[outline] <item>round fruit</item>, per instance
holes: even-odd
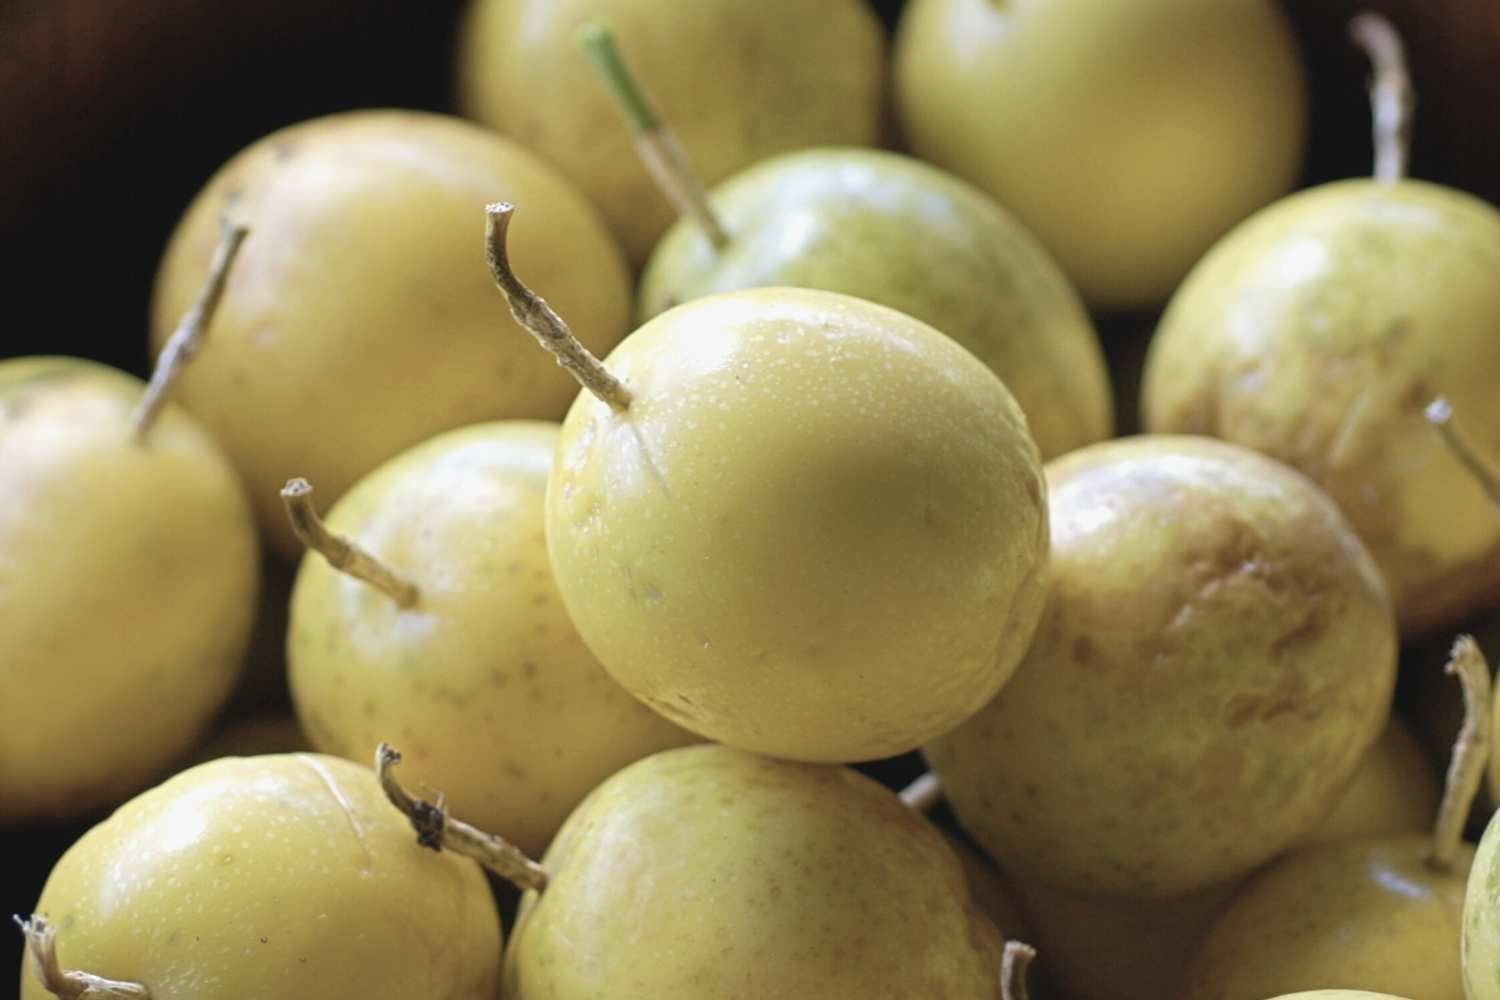
[[[1150,431],[1212,434],[1279,458],[1311,476],[1340,504],[1380,565],[1390,587],[1405,634],[1453,620],[1494,597],[1500,556],[1500,517],[1481,487],[1423,418],[1434,397],[1445,396],[1476,450],[1491,463],[1500,462],[1500,340],[1494,333],[1500,321],[1500,212],[1469,195],[1416,181],[1351,180],[1322,186],[1284,199],[1234,230],[1197,266],[1173,299],[1153,340],[1143,381],[1142,418]]]
[[[0,686],[8,713],[0,732],[0,824],[73,816],[125,798],[190,749],[232,689],[247,648],[257,594],[259,551],[250,508],[234,471],[207,433],[184,411],[169,404],[138,439],[131,418],[145,388],[138,379],[102,365],[73,358],[19,358],[0,363]]]
[[[1396,663],[1396,637],[1390,603],[1373,562],[1335,505],[1304,476],[1244,448],[1208,439],[1142,436],[1092,446],[1048,463],[1052,548],[1047,613],[1021,666],[1002,692],[972,719],[925,748],[963,825],[1011,869],[1076,892],[1105,895],[1174,895],[1234,879],[1267,860],[1319,821],[1373,743],[1389,713]]]
[[[618,408],[582,392],[565,421],[547,497],[547,539],[559,587],[579,632],[611,674],[636,695],[692,732],[758,752],[801,760],[852,761],[899,754],[951,728],[985,703],[1012,673],[1041,613],[1047,545],[1045,491],[1037,452],[1018,407],[998,378],[948,337],[894,310],[831,292],[777,288],[726,293],[681,305],[642,326],[605,360],[629,401]]]
[[[724,249],[711,246],[691,219],[680,219],[658,244],[642,278],[637,315],[644,321],[676,304],[716,292],[771,285],[817,288],[861,297],[908,313],[955,339],[998,374],[1018,399],[1044,459],[1111,436],[1113,421],[1110,385],[1098,339],[1077,294],[1040,244],[982,191],[914,159],[874,150],[815,149],[778,156],[732,176],[711,191],[711,207],[732,236]]]
[[[207,341],[180,383],[180,400],[213,430],[250,488],[263,533],[283,556],[300,553],[277,495],[289,474],[306,475],[332,500],[381,461],[434,433],[492,417],[560,417],[576,388],[497,314],[481,256],[478,210],[497,196],[522,201],[531,209],[515,235],[539,289],[574,318],[580,339],[598,350],[609,349],[626,331],[630,313],[629,279],[620,252],[583,196],[525,149],[470,124],[431,113],[361,110],[302,122],[257,141],[222,167],[181,219],[158,272],[153,311],[153,342],[158,346],[196,289],[225,212],[247,219],[255,230],[238,259]]]
[[[544,890],[525,894],[506,957],[503,991],[508,1000],[567,1000],[627,993],[659,1000],[728,1000],[747,997],[948,997],[954,1000],[995,1000],[1002,945],[1000,934],[971,900],[963,870],[937,830],[878,784],[846,768],[779,762],[719,745],[670,750],[629,766],[597,788],[571,816],[541,863],[549,876]]]
[[[374,587],[337,571],[315,552],[304,558],[292,597],[288,658],[293,701],[315,749],[363,761],[387,735],[407,745],[412,779],[443,791],[453,811],[535,853],[540,853],[572,808],[598,783],[633,760],[694,739],[634,699],[610,678],[584,645],[562,607],[547,557],[543,521],[545,491],[558,434],[557,424],[513,421],[471,426],[434,437],[385,463],[354,486],[329,513],[328,528],[381,560],[417,588],[415,603],[406,608]]]
[[[337,758],[299,754],[219,759],[190,769],[130,801],[79,840],[54,867],[35,910],[57,931],[56,946],[63,967],[145,986],[152,1000],[187,1000],[191,998],[361,1000],[492,1000],[497,991],[501,945],[499,919],[482,871],[470,861],[421,849],[405,819],[386,802],[371,770]],[[22,976],[21,1000],[50,998],[28,968]]]
[[[1162,302],[1195,261],[1227,228],[1291,188],[1300,168],[1304,144],[1306,87],[1293,35],[1272,0],[1138,0],[1129,4],[1099,0],[912,0],[904,10],[895,45],[895,90],[901,127],[915,154],[978,184],[1038,235],[1093,307],[1150,307]]]
[[[576,42],[579,28],[595,19],[608,24],[666,122],[670,123],[698,174],[708,184],[772,154],[816,144],[872,145],[879,138],[884,107],[885,41],[878,22],[860,0],[710,0],[476,0],[460,30],[458,103],[463,113],[515,139],[559,168],[593,201],[633,261],[643,262],[674,214],[633,151],[631,134]]]

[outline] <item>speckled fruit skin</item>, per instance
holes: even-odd
[[[1076,292],[1036,239],[981,191],[915,159],[875,150],[820,149],[787,154],[752,166],[719,184],[709,195],[716,214],[733,238],[729,248],[716,251],[689,219],[677,222],[659,242],[642,277],[637,312],[643,322],[673,305],[716,292],[770,285],[818,288],[857,296],[903,311],[954,338],[999,375],[1021,405],[1044,460],[1113,435],[1111,390],[1099,340]]]
[[[0,731],[0,828],[27,821],[70,817],[127,798],[190,749],[228,696],[242,666],[257,600],[260,554],[250,507],[233,469],[202,426],[171,403],[161,411],[142,444],[132,438],[131,416],[145,389],[135,377],[80,358],[39,357],[0,362],[0,693],[6,712]]]
[[[406,819],[386,801],[371,770],[331,756],[296,754],[219,759],[186,771],[130,801],[79,840],[54,867],[35,910],[58,929],[57,950],[62,967],[145,984],[154,1000],[263,1000],[273,996],[290,1000],[494,1000],[500,968],[501,937],[497,912],[480,868],[464,858],[419,848]],[[50,999],[27,967],[22,970],[20,1000]]]
[[[411,784],[441,791],[454,815],[499,834],[534,855],[540,854],[572,808],[603,779],[642,756],[695,739],[639,703],[609,677],[581,640],[563,609],[547,558],[543,521],[545,491],[559,428],[553,423],[513,421],[477,425],[440,435],[397,456],[360,481],[329,512],[327,523],[412,581],[421,592],[417,605],[403,609],[381,591],[336,571],[318,554],[304,556],[293,595],[287,660],[294,704],[315,749],[363,762],[383,739],[403,747]]]
[[[1012,673],[1041,613],[1047,546],[1045,482],[1023,415],[999,379],[953,340],[894,310],[832,292],[774,288],[724,293],[679,306],[638,329],[604,362],[634,395],[624,414],[582,392],[565,420],[547,496],[546,530],[553,567],[569,613],[590,648],[625,687],[688,730],[743,748],[785,758],[834,762],[872,759],[904,752],[957,724],[987,701]]]
[[[184,373],[178,392],[183,405],[208,425],[248,484],[263,535],[283,557],[301,555],[277,494],[288,476],[301,475],[316,483],[322,501],[331,502],[378,463],[436,433],[490,418],[560,418],[577,388],[511,320],[484,264],[483,207],[499,199],[525,206],[510,235],[512,256],[525,280],[568,316],[576,334],[595,351],[608,351],[628,330],[632,296],[624,259],[593,209],[573,186],[522,147],[459,119],[424,112],[356,111],[314,119],[277,131],[241,151],[218,171],[180,219],[157,273],[150,337],[157,351],[196,294],[219,234],[220,218],[228,210],[251,226],[202,350]]]
[[[1266,861],[1318,821],[1376,739],[1389,713],[1396,666],[1395,616],[1373,561],[1334,504],[1297,471],[1243,448],[1206,438],[1147,436],[1098,444],[1048,463],[1052,548],[1047,611],[1023,663],[999,695],[972,719],[925,748],[963,825],[1007,866],[1075,892],[1110,895],[1174,895],[1230,880]]]
[[[1413,834],[1321,845],[1289,854],[1255,877],[1217,921],[1199,945],[1184,976],[1178,1000],[1256,1000],[1312,984],[1355,985],[1431,1000],[1466,1000],[1460,980],[1460,926],[1466,880],[1474,849],[1464,846],[1453,871],[1441,875],[1428,866],[1431,835]]]
[[[780,762],[718,745],[666,751],[626,768],[595,790],[571,816],[542,862],[551,879],[545,891],[525,894],[504,965],[505,1000],[577,1000],[605,996],[629,1000],[759,1000],[776,996],[828,1000],[910,1000],[917,997],[996,1000],[1002,937],[970,897],[962,868],[936,829],[880,785],[847,768]]]
[[[1490,463],[1500,463],[1500,285],[1500,211],[1468,195],[1425,183],[1355,180],[1326,185],[1286,198],[1236,228],[1197,266],[1174,297],[1152,342],[1143,381],[1142,418],[1150,431],[1212,434],[1285,460],[1312,477],[1339,502],[1376,558],[1391,588],[1404,635],[1453,621],[1500,594],[1500,516],[1422,416],[1425,406],[1441,393],[1455,406],[1457,424]]]
[[[512,137],[553,164],[591,198],[634,263],[641,264],[676,215],[635,155],[630,129],[599,76],[579,48],[577,30],[595,19],[610,26],[625,60],[678,137],[696,174],[707,185],[773,154],[820,144],[872,145],[881,138],[885,99],[886,41],[881,25],[861,0],[647,0],[476,0],[459,30],[457,102],[462,113]]]
[[[1500,1000],[1500,865],[1496,862],[1500,849],[1500,811],[1491,816],[1481,839],[1471,866],[1463,904],[1461,946],[1462,974],[1466,1000]]]
[[[900,126],[914,153],[979,185],[1038,235],[1092,306],[1109,310],[1157,306],[1224,230],[1292,188],[1301,165],[1306,129],[1306,85],[1294,36],[1272,0],[1133,0],[912,0],[903,11],[894,49],[894,88]]]

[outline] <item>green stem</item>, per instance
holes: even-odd
[[[589,22],[578,31],[579,43],[599,73],[631,127],[636,152],[657,186],[681,216],[692,219],[716,251],[721,251],[729,245],[729,236],[709,204],[704,185],[689,164],[685,151],[672,130],[655,110],[638,79],[625,63],[609,29],[599,22]]]

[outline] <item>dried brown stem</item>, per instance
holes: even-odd
[[[1030,962],[1036,957],[1036,950],[1031,946],[1018,940],[1010,940],[1005,943],[1002,959],[1000,978],[1001,994],[1002,1000],[1029,1000],[1029,991],[1027,985],[1027,975]]]
[[[56,953],[56,930],[39,915],[34,915],[28,920],[18,915],[13,918],[23,934],[26,944],[26,954],[32,971],[43,988],[62,1000],[151,1000],[151,994],[145,985],[136,982],[112,980],[83,972],[63,969]]]
[[[332,567],[340,572],[374,586],[392,598],[400,608],[414,607],[419,598],[418,588],[355,543],[330,531],[320,518],[312,501],[313,487],[306,479],[294,478],[286,483],[280,493],[294,532],[305,547],[322,555]]]
[[[1457,674],[1462,686],[1465,708],[1462,726],[1455,742],[1446,779],[1446,785],[1434,829],[1432,846],[1427,860],[1431,869],[1446,873],[1452,871],[1461,843],[1463,829],[1488,763],[1490,731],[1490,697],[1491,677],[1486,660],[1472,636],[1462,634],[1455,642],[1445,669],[1448,674]]]
[[[1500,472],[1494,469],[1453,422],[1453,410],[1446,398],[1438,397],[1425,410],[1426,419],[1437,431],[1455,457],[1479,484],[1493,503],[1500,507]]]
[[[486,241],[488,262],[494,280],[506,297],[515,320],[531,333],[582,386],[620,414],[629,408],[631,393],[576,337],[567,325],[545,301],[520,281],[510,266],[507,250],[507,237],[514,206],[501,202],[486,207]]]
[[[1415,98],[1407,68],[1402,39],[1386,17],[1372,12],[1364,12],[1352,18],[1349,28],[1351,38],[1364,52],[1372,64],[1370,92],[1375,159],[1373,175],[1377,180],[1392,181],[1402,179],[1407,173]]]
[[[943,797],[943,788],[939,777],[933,772],[929,771],[916,778],[899,793],[899,797],[906,806],[922,813],[930,812]]]
[[[500,838],[447,815],[441,796],[435,804],[411,797],[393,776],[393,766],[401,760],[401,753],[383,742],[376,749],[375,769],[382,788],[392,804],[408,818],[417,834],[418,843],[433,850],[448,850],[472,859],[523,890],[542,892],[549,881],[545,870],[518,848]]]
[[[730,238],[709,203],[704,185],[690,164],[677,136],[656,110],[638,79],[626,64],[608,28],[596,21],[582,26],[578,40],[600,74],[632,130],[635,149],[655,184],[680,215],[692,220],[717,251],[729,246]]]
[[[244,224],[224,219],[221,236],[210,264],[208,277],[197,298],[163,347],[144,393],[131,417],[132,432],[137,441],[143,440],[181,373],[198,350],[222,296],[230,270],[249,231]]]

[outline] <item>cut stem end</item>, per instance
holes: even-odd
[[[1394,181],[1406,176],[1409,156],[1415,97],[1408,72],[1403,43],[1399,34],[1384,16],[1372,12],[1363,12],[1352,18],[1349,27],[1350,38],[1360,47],[1372,64],[1370,92],[1375,159],[1373,175],[1377,180]]]
[[[643,87],[625,62],[608,27],[597,21],[582,26],[578,34],[579,43],[602,78],[631,129],[637,154],[655,184],[680,216],[691,219],[715,249],[721,251],[729,245],[730,238],[709,203],[703,182],[691,166],[685,151],[674,132],[655,110]]]
[[[928,813],[936,806],[943,796],[943,787],[937,773],[929,771],[916,778],[899,793],[899,797],[905,805],[920,813]]]
[[[1490,732],[1490,700],[1491,676],[1487,662],[1472,636],[1460,635],[1455,642],[1445,669],[1448,674],[1456,674],[1462,686],[1465,709],[1463,723],[1455,742],[1446,779],[1445,789],[1434,830],[1428,865],[1435,871],[1447,873],[1453,870],[1461,843],[1463,829],[1488,763]]]
[[[417,834],[418,844],[433,850],[448,850],[474,860],[524,891],[543,892],[549,879],[544,869],[518,848],[500,838],[447,815],[441,795],[435,804],[414,798],[399,783],[392,772],[401,759],[399,751],[382,742],[376,749],[375,768],[379,782],[388,800],[408,818]]]
[[[486,239],[487,257],[492,277],[506,298],[516,321],[536,338],[577,381],[582,386],[618,413],[626,412],[631,402],[631,393],[577,338],[557,313],[515,275],[508,259],[508,231],[515,208],[510,203],[499,202],[486,206]]]
[[[25,939],[27,960],[35,976],[44,989],[62,1000],[151,1000],[151,993],[144,985],[136,982],[112,980],[87,973],[63,969],[56,953],[56,930],[42,916],[33,914],[28,920],[18,915],[13,918]]]
[[[1028,944],[1015,940],[1005,942],[1001,965],[1000,982],[1002,1000],[1029,1000],[1029,991],[1027,985],[1027,976],[1030,963],[1036,956],[1036,950]]]
[[[1500,471],[1494,469],[1453,422],[1454,411],[1450,403],[1443,397],[1438,397],[1429,404],[1425,411],[1425,417],[1438,433],[1454,456],[1479,484],[1493,504],[1500,507]]]
[[[294,478],[286,483],[280,493],[294,533],[305,547],[320,554],[335,570],[374,586],[389,596],[400,608],[410,608],[416,604],[420,595],[417,587],[355,543],[329,530],[319,516],[312,500],[313,487],[306,479]]]
[[[249,231],[245,224],[224,219],[220,239],[210,264],[208,277],[197,298],[163,347],[144,393],[131,416],[132,435],[141,442],[169,397],[172,388],[187,365],[199,348],[223,294],[231,268]]]

